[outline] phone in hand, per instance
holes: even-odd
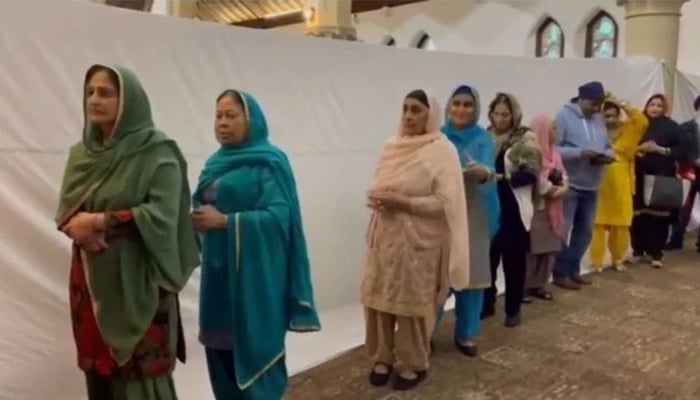
[[[612,163],[616,161],[617,160],[613,157],[609,156],[605,154],[600,154],[590,159],[591,164],[596,165],[603,165]]]

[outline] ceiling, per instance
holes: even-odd
[[[274,28],[303,22],[302,12],[306,4],[306,0],[198,0],[197,11],[197,17],[201,20],[223,23],[261,29]],[[353,0],[352,12],[357,13],[375,10],[386,6],[390,7],[419,2],[427,0],[385,0],[381,1],[369,0]]]

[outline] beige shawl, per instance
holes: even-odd
[[[398,191],[412,198],[426,197],[426,193],[410,193],[411,181],[416,179],[432,181],[432,193],[428,194],[441,202],[444,213],[438,218],[418,217],[408,213],[402,213],[396,217],[403,219],[407,234],[415,246],[422,248],[433,248],[443,246],[449,249],[449,259],[448,263],[450,286],[457,291],[469,287],[469,256],[467,218],[465,193],[461,167],[456,149],[438,129],[438,104],[431,98],[427,133],[419,136],[410,137],[399,134],[388,141],[380,154],[379,163],[369,192],[389,189]],[[373,228],[371,223],[369,232],[370,238],[374,236]]]

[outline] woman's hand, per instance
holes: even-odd
[[[483,182],[489,179],[490,171],[485,167],[477,163],[473,163],[466,166],[463,170],[463,174],[465,178],[472,180],[476,180],[480,182]]]
[[[375,191],[369,195],[369,207],[378,211],[408,211],[410,208],[410,201],[408,197],[395,191],[387,190]]]
[[[655,141],[651,140],[643,143],[638,146],[637,150],[639,153],[646,154],[654,153],[661,154],[666,154],[666,148],[659,146]]]
[[[83,240],[77,243],[79,247],[88,252],[97,253],[102,251],[108,248],[104,231],[100,232],[96,232]]]
[[[104,214],[100,213],[92,213],[80,212],[71,218],[67,224],[63,226],[62,231],[68,236],[80,247],[84,250],[90,252],[100,252],[108,247],[106,242]]]
[[[567,194],[569,189],[568,186],[554,186],[549,194],[549,197],[553,199],[558,199],[563,197]]]
[[[199,207],[192,212],[192,217],[195,229],[198,232],[205,232],[211,230],[222,229],[226,228],[227,222],[227,216],[216,209],[216,208],[210,205],[205,205]]]
[[[100,218],[102,221],[105,219],[99,217],[104,214],[101,214],[81,212],[72,217],[61,229],[66,235],[76,242],[82,242],[95,233],[100,230],[104,230],[104,222],[100,223]]]

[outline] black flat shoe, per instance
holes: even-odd
[[[536,289],[531,292],[533,296],[539,299],[543,300],[550,301],[554,300],[554,297],[552,293],[544,289]]]
[[[369,376],[369,381],[372,386],[379,387],[385,386],[389,382],[393,370],[392,366],[384,366],[388,369],[386,373],[379,373],[375,371],[376,365],[384,365],[383,364],[375,364]]]
[[[519,313],[518,315],[510,316],[506,317],[504,324],[506,327],[513,328],[519,326],[521,323],[521,317]]]
[[[399,376],[396,377],[393,383],[393,389],[397,391],[405,391],[410,390],[416,387],[427,378],[427,371],[417,371],[416,374],[416,378],[410,379]]]
[[[533,303],[533,301],[532,297],[528,296],[524,296],[522,300],[522,304],[529,304]]]
[[[459,352],[468,357],[473,358],[478,356],[478,348],[475,344],[470,342],[470,343],[466,345],[459,342],[460,341],[455,341],[455,345]]]

